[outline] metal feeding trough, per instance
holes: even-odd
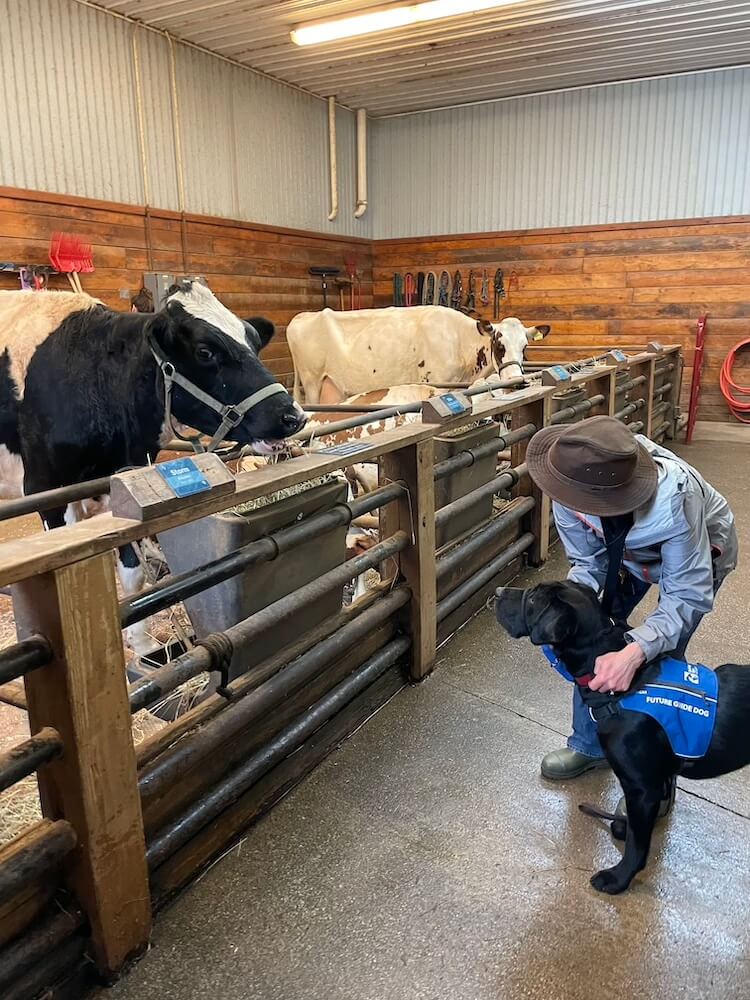
[[[346,526],[337,526],[280,555],[273,562],[256,564],[241,574],[184,601],[197,638],[222,630],[246,618],[343,563],[346,555]],[[192,570],[272,532],[347,500],[347,483],[334,481],[320,484],[253,510],[229,510],[162,533],[159,540],[171,572],[178,573]],[[229,677],[233,679],[272,655],[341,609],[342,591],[339,587],[298,608],[293,618],[268,630],[251,647],[235,651]]]
[[[435,506],[438,510],[490,481],[496,475],[497,459],[494,453],[476,460],[471,466],[435,483]],[[436,547],[440,548],[490,519],[493,511],[493,496],[481,497],[462,514],[452,518],[436,531]],[[436,463],[452,457],[459,452],[473,448],[499,435],[498,423],[491,422],[455,435],[438,436],[434,439],[435,459]]]

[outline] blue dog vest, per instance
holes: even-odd
[[[707,753],[712,737],[715,723],[718,697],[718,677],[714,671],[700,664],[695,665],[671,658],[660,660],[658,675],[636,690],[619,699],[616,706],[628,711],[635,711],[651,716],[659,723],[667,735],[675,755],[683,759],[699,759]],[[574,681],[568,670],[550,647],[542,646],[543,653],[555,670],[568,681]]]

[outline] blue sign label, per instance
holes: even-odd
[[[462,402],[454,395],[450,393],[443,395],[440,397],[450,411],[455,414],[462,414],[466,409]]]
[[[158,471],[172,491],[178,497],[185,497],[210,490],[210,484],[196,465],[192,457],[174,460],[156,465]]]
[[[560,365],[553,365],[550,369],[558,379],[562,381],[566,380],[570,380],[570,374],[567,369],[566,369]]]
[[[623,362],[627,360],[627,355],[622,351],[618,349],[615,349],[610,352],[616,361]]]

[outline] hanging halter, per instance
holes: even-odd
[[[164,383],[164,423],[178,439],[189,442],[197,453],[214,451],[225,438],[227,433],[239,425],[249,411],[266,399],[273,395],[288,392],[280,383],[273,383],[263,387],[235,404],[224,404],[203,390],[177,371],[174,365],[163,353],[151,335],[148,335],[148,344],[152,354],[161,372]],[[221,421],[207,448],[201,444],[200,435],[188,436],[181,435],[174,426],[172,414],[172,391],[175,384],[197,400],[219,414]]]

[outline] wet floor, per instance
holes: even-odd
[[[592,872],[617,860],[619,849],[603,826],[578,814],[577,805],[583,799],[611,807],[619,796],[614,777],[600,772],[560,786],[542,780],[538,764],[544,752],[562,745],[568,729],[570,691],[526,641],[511,641],[484,612],[444,647],[434,676],[399,695],[251,831],[244,840],[160,917],[152,951],[107,997],[117,1000],[599,1000],[632,997],[696,1000],[750,999],[750,926],[747,903],[750,886],[750,773],[744,772],[706,783],[681,782],[676,808],[657,834],[648,868],[626,895],[612,899],[595,893],[587,883]],[[732,575],[691,646],[691,657],[715,665],[728,660],[750,662],[750,617],[746,611],[750,563]],[[750,490],[750,450],[708,441],[682,450],[730,498],[738,515],[743,554],[748,551],[750,518],[743,513]],[[564,558],[557,550],[543,572],[549,580],[564,575]]]

